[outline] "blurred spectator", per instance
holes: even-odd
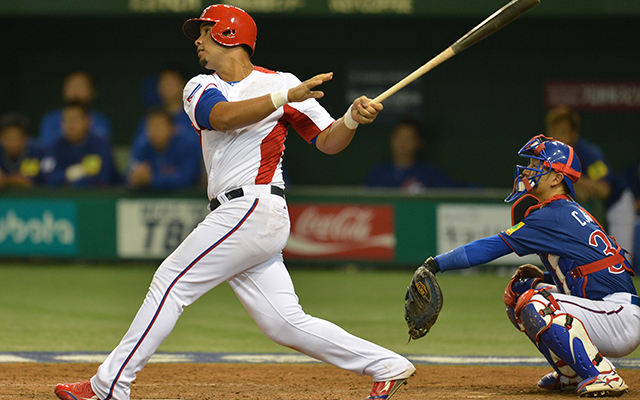
[[[186,81],[185,75],[178,68],[166,68],[158,73],[155,88],[158,100],[156,107],[161,109],[168,113],[172,118],[176,130],[176,134],[183,136],[188,140],[199,143],[199,138],[194,129],[188,116],[184,110],[182,101],[183,91]],[[147,139],[146,130],[147,118],[145,115],[140,121],[137,127],[133,143],[133,147],[140,147]],[[151,101],[152,105],[155,102]]]
[[[63,81],[62,96],[64,104],[77,102],[85,104],[90,110],[90,127],[92,132],[103,139],[110,140],[111,136],[111,123],[109,118],[105,115],[95,110],[90,109],[92,104],[97,95],[97,91],[94,85],[92,76],[87,71],[77,71],[68,75]],[[44,147],[53,145],[62,135],[62,109],[58,109],[48,113],[42,118],[38,141]]]
[[[633,193],[635,197],[636,201],[635,206],[636,214],[640,214],[640,161],[639,161],[624,169],[622,176],[630,189]]]
[[[105,139],[91,132],[91,118],[85,103],[75,102],[65,106],[62,111],[62,136],[49,148],[45,149],[45,156],[42,161],[42,169],[44,176],[45,184],[55,186],[93,187],[110,185],[119,182],[119,177],[115,168],[110,143]]]
[[[34,184],[41,183],[40,162],[42,155],[41,149],[37,145],[29,136],[28,132],[29,122],[24,116],[16,113],[9,113],[0,117],[0,187],[18,187],[29,188],[34,186]]]
[[[146,140],[138,142],[132,150],[132,157],[127,180],[128,186],[132,188],[148,188],[162,190],[176,190],[195,186],[200,183],[203,172],[200,155],[201,149],[198,143],[191,140],[185,140],[185,136],[178,134],[172,118],[167,112],[160,110],[150,111],[146,119]]]
[[[455,187],[460,186],[443,170],[434,164],[426,163],[419,160],[419,153],[424,147],[424,130],[420,122],[410,119],[403,119],[394,126],[390,136],[390,147],[392,158],[390,162],[374,166],[369,172],[366,182],[367,187],[394,187],[401,188],[407,191],[416,192],[429,188]]]
[[[636,218],[635,222],[634,243],[635,247],[632,252],[634,256],[634,269],[635,267],[637,272],[640,265],[640,161],[639,161],[624,169],[622,175],[625,181],[633,193],[636,199],[635,204]]]
[[[581,121],[578,113],[566,107],[557,107],[548,112],[545,119],[546,135],[563,142],[573,147],[582,164],[582,176],[574,186],[578,202],[587,202],[592,199],[603,200],[606,211],[607,232],[614,236],[618,244],[630,252],[634,249],[635,207],[635,199],[633,194],[622,177],[614,172],[606,160],[602,152],[598,146],[581,137],[580,133]]]

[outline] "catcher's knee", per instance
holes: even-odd
[[[612,366],[607,362],[602,362],[603,358],[591,340],[582,322],[571,315],[561,311],[559,306],[552,294],[544,290],[532,290],[523,294],[515,308],[515,316],[524,329],[525,334],[534,342],[539,349],[552,364],[557,371],[567,376],[580,375],[583,379],[603,373],[611,372]]]

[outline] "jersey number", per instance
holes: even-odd
[[[591,246],[598,247],[598,239],[600,239],[605,246],[603,252],[606,256],[610,256],[616,254],[616,252],[611,242],[605,233],[599,230],[596,230],[590,235],[589,239],[589,243]],[[617,268],[614,266],[610,266],[608,270],[612,273],[620,273],[624,271],[624,268]]]

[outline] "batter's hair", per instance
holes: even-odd
[[[547,114],[545,118],[545,123],[547,126],[552,125],[561,121],[568,121],[573,129],[577,132],[580,132],[581,120],[579,115],[577,112],[566,106],[558,106],[558,107],[551,109]]]

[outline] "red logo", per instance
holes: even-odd
[[[390,260],[394,258],[396,241],[395,234],[393,207],[388,205],[364,205],[290,204],[291,232],[284,254],[288,259],[321,259],[344,260]]]

